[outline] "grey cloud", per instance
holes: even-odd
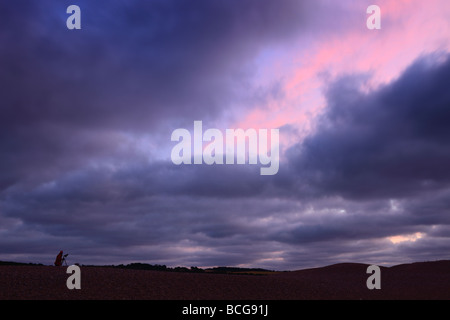
[[[450,171],[446,165],[450,159],[449,144],[450,130],[447,124],[450,118],[450,96],[447,89],[447,84],[450,79],[450,61],[447,56],[444,63],[433,65],[429,62],[434,60],[434,56],[420,58],[412,65],[395,81],[375,91],[365,94],[359,91],[357,85],[359,80],[352,77],[343,77],[331,85],[327,93],[328,106],[315,134],[311,135],[300,145],[290,150],[292,163],[299,173],[299,178],[317,188],[318,192],[340,195],[350,198],[391,198],[408,196],[431,190],[438,190],[448,185],[450,178]]]
[[[6,67],[0,76],[2,106],[0,110],[0,252],[2,257],[17,257],[51,263],[47,258],[63,248],[81,263],[117,263],[137,261],[175,265],[248,265],[280,269],[322,265],[346,259],[360,262],[401,260],[401,256],[430,258],[448,252],[448,169],[450,132],[448,127],[450,98],[447,88],[450,78],[450,61],[431,65],[432,57],[419,59],[395,81],[367,94],[359,91],[358,86],[365,77],[353,76],[339,79],[329,86],[326,95],[328,106],[316,132],[288,151],[288,161],[281,164],[279,173],[272,177],[260,177],[259,166],[176,166],[168,162],[145,159],[135,150],[120,150],[121,134],[148,134],[154,139],[168,137],[172,127],[191,125],[196,118],[217,121],[235,103],[247,106],[284,96],[278,78],[267,89],[249,85],[254,74],[254,58],[268,45],[286,45],[298,35],[340,25],[339,11],[334,12],[336,19],[326,19],[336,7],[321,8],[321,2],[278,1],[199,1],[194,5],[189,1],[153,1],[134,6],[132,2],[109,1],[108,6],[90,1],[80,2],[83,12],[83,31],[69,34],[65,28],[65,3],[23,1],[0,3],[0,19],[9,29],[0,35],[0,62]],[[412,244],[390,245],[386,237],[423,231],[426,236]],[[398,211],[392,212],[390,199],[398,201]],[[286,125],[281,131],[295,133],[296,129]]]
[[[117,1],[100,2],[84,1],[77,2],[82,9],[82,30],[71,32],[65,28],[66,8],[71,3],[46,0],[40,2],[21,0],[14,3],[0,3],[0,19],[5,30],[0,38],[1,46],[0,61],[4,67],[0,76],[2,106],[0,110],[0,142],[1,161],[0,190],[36,176],[42,180],[50,180],[59,174],[115,154],[111,140],[117,132],[143,133],[156,136],[164,132],[171,134],[168,125],[184,126],[196,119],[218,118],[238,102],[246,101],[238,105],[252,105],[248,102],[260,98],[259,91],[271,91],[271,88],[255,88],[255,94],[249,83],[254,73],[253,60],[264,46],[284,41],[298,33],[307,22],[306,9],[312,4],[289,0],[276,2],[270,1],[196,1],[195,5],[187,1],[149,1],[140,3]]]

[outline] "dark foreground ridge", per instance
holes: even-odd
[[[260,300],[340,299],[450,299],[450,260],[414,263],[381,268],[381,290],[369,290],[366,285],[366,280],[370,275],[366,273],[368,264],[342,263],[319,268],[281,272],[266,272],[261,269],[254,269],[248,274],[242,274],[242,270],[226,269],[227,273],[220,273],[195,270],[191,272],[166,272],[137,269],[137,264],[130,267],[81,266],[81,290],[70,290],[66,287],[67,267],[59,267],[11,263],[0,263],[0,299],[99,299],[103,300],[128,299],[172,300]],[[255,277],[253,273],[261,275]]]

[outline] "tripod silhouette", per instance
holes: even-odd
[[[66,257],[70,254],[65,254],[64,256],[63,254],[61,265],[63,264],[67,266],[67,264]]]

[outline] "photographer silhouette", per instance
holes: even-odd
[[[63,255],[63,251],[61,250],[57,256],[55,261],[54,264],[56,266],[62,266],[63,262],[67,267],[66,256],[67,258],[68,254]]]

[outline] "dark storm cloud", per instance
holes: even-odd
[[[1,96],[0,121],[0,167],[4,169],[0,176],[0,189],[31,178],[39,173],[47,180],[62,172],[84,166],[91,158],[114,157],[114,146],[109,136],[119,131],[169,135],[172,129],[189,124],[195,119],[218,117],[240,101],[252,101],[252,94],[248,82],[254,72],[253,60],[264,45],[282,42],[300,32],[312,15],[305,14],[308,3],[295,1],[239,1],[239,5],[232,1],[140,1],[138,6],[134,1],[77,1],[82,10],[82,30],[69,31],[66,27],[68,1],[22,1],[0,3],[0,18],[2,25],[0,61],[3,70],[0,76]]]
[[[92,1],[79,3],[83,11],[83,29],[79,31],[68,31],[65,27],[65,4],[43,1],[38,5],[32,1],[20,1],[23,7],[7,3],[1,4],[2,19],[8,27],[8,35],[2,36],[2,64],[6,66],[1,81],[5,89],[3,116],[22,123],[52,121],[89,126],[109,124],[128,128],[157,123],[158,117],[169,115],[178,117],[199,115],[203,117],[217,113],[240,94],[239,83],[245,82],[252,60],[263,45],[284,40],[297,32],[304,20],[303,5],[296,1],[240,1],[238,6],[231,1],[201,1],[193,2],[187,1],[152,1],[140,2],[138,6],[132,2],[111,1],[107,3]]]
[[[278,81],[274,81],[273,88],[252,88],[249,83],[255,73],[254,60],[263,48],[272,45],[288,43],[300,34],[323,28],[331,23],[340,26],[336,19],[326,19],[329,12],[339,12],[339,6],[322,6],[315,1],[208,1],[140,1],[138,6],[135,1],[76,1],[82,11],[82,30],[70,31],[66,28],[66,8],[72,1],[21,1],[0,3],[0,18],[2,25],[0,61],[3,70],[0,76],[1,96],[0,121],[0,167],[5,168],[0,175],[0,188],[4,188],[40,175],[43,180],[54,179],[59,173],[78,168],[95,159],[115,157],[114,134],[120,132],[143,133],[153,135],[170,135],[171,130],[191,124],[193,120],[218,118],[236,105],[251,108],[253,103],[261,102],[261,91],[281,95]]]
[[[214,265],[222,261],[246,261],[251,262],[252,258],[264,254],[252,251],[252,241],[265,238],[265,227],[253,224],[256,220],[269,216],[276,210],[282,210],[279,203],[267,200],[239,197],[237,201],[225,198],[201,198],[188,195],[164,194],[141,191],[130,196],[124,191],[130,189],[125,180],[114,180],[118,177],[103,172],[97,173],[90,171],[71,176],[54,183],[47,183],[27,192],[10,191],[4,198],[0,206],[3,214],[14,219],[2,234],[8,241],[2,242],[1,250],[4,254],[15,251],[19,247],[31,254],[36,254],[44,248],[56,250],[61,245],[83,261],[118,261],[117,259],[136,259],[158,261],[175,264],[183,262],[189,264],[202,265],[209,264]],[[208,248],[204,254],[190,248]],[[30,241],[37,244],[27,246]],[[102,255],[99,260],[94,255]],[[263,209],[259,207],[264,202]]]
[[[362,198],[392,198],[416,195],[426,191],[437,190],[447,186],[450,181],[450,172],[448,164],[450,160],[450,94],[448,88],[450,77],[450,58],[437,54],[419,59],[412,65],[394,82],[369,93],[364,93],[359,90],[362,78],[351,76],[343,77],[330,85],[327,94],[328,105],[315,133],[307,138],[301,145],[291,150],[291,160],[298,171],[301,179],[315,187],[319,193],[333,194],[355,199]],[[433,62],[437,60],[445,60],[441,63]]]
[[[249,265],[272,268],[315,266],[346,258],[383,259],[406,252],[412,256],[429,249],[436,257],[448,248],[448,169],[450,132],[446,124],[448,119],[450,62],[429,66],[434,57],[419,60],[394,82],[367,94],[358,90],[361,78],[353,76],[341,79],[330,85],[327,95],[328,106],[315,134],[289,150],[277,176],[265,177],[259,176],[259,166],[176,166],[169,162],[144,159],[133,150],[120,150],[117,144],[126,143],[122,134],[160,136],[169,144],[171,131],[175,128],[191,126],[194,119],[221,121],[221,116],[236,104],[247,106],[284,95],[279,82],[268,88],[252,88],[249,83],[254,73],[254,59],[265,46],[288,42],[301,34],[344,23],[332,6],[321,12],[320,2],[278,1],[141,1],[138,6],[132,1],[77,1],[82,9],[82,31],[69,32],[65,26],[67,1],[20,1],[0,3],[0,21],[4,26],[0,35],[1,89],[0,129],[0,253],[5,256],[23,255],[22,261],[32,257],[47,264],[49,256],[63,248],[82,263],[116,263],[136,261],[174,265]],[[416,232],[428,234],[410,247],[407,243],[386,251],[386,237]],[[400,198],[398,205],[390,205],[390,198]],[[279,130],[296,131],[288,125]],[[337,19],[328,19],[332,12]]]
[[[351,201],[340,198],[326,198],[303,201],[273,197],[256,193],[243,197],[238,193],[222,197],[212,191],[194,195],[185,188],[183,193],[167,192],[151,186],[152,179],[125,178],[123,173],[91,170],[72,174],[53,182],[43,184],[31,190],[11,189],[5,194],[0,206],[5,225],[1,232],[5,240],[0,246],[2,253],[27,252],[29,257],[64,247],[79,263],[105,263],[141,261],[171,265],[223,265],[246,264],[255,266],[281,269],[323,265],[331,262],[355,260],[362,262],[390,261],[404,257],[425,256],[416,247],[427,248],[429,257],[442,256],[443,248],[448,247],[448,234],[445,230],[450,223],[446,205],[449,193],[444,190],[434,196],[400,200],[393,203],[389,200]],[[422,232],[426,238],[417,240],[414,247],[401,243],[395,247],[385,238]],[[158,185],[163,185],[160,180],[153,180]],[[275,256],[283,260],[271,260]]]
[[[297,195],[304,205],[298,209],[302,213],[299,219],[279,230],[273,228],[270,238],[291,245],[284,255],[286,265],[317,263],[319,261],[342,261],[360,259],[359,261],[390,261],[395,264],[404,261],[430,260],[438,256],[446,258],[449,242],[447,230],[450,223],[449,207],[450,157],[450,132],[448,124],[450,120],[450,95],[448,89],[450,78],[450,60],[448,55],[434,54],[418,59],[394,81],[368,93],[360,89],[368,77],[358,75],[344,76],[330,84],[326,93],[327,105],[314,133],[288,151],[288,170]],[[418,239],[392,243],[387,239],[400,235],[417,235]]]
[[[359,205],[361,207],[355,210],[355,205],[350,202],[343,204],[343,210],[350,213],[342,214],[338,211],[332,213],[324,214],[317,211],[315,218],[305,222],[298,226],[291,227],[287,227],[278,234],[275,238],[283,242],[301,244],[305,245],[313,242],[348,241],[356,241],[381,238],[402,234],[408,234],[422,231],[424,224],[412,220],[409,212],[394,213],[390,211],[389,206],[382,207],[382,210],[369,210],[364,203]],[[440,215],[445,214],[441,210]],[[321,214],[323,218],[320,218]]]
[[[422,173],[409,168],[409,161],[403,168],[402,142],[417,148],[429,145],[427,156],[435,162],[447,154],[433,146],[446,146],[447,128],[438,126],[445,124],[447,94],[440,84],[449,73],[449,61],[430,66],[425,58],[413,64],[397,81],[365,95],[358,90],[359,77],[345,78],[330,86],[328,93],[328,106],[315,134],[307,138],[300,153],[295,154],[297,146],[290,150],[289,162],[282,166],[279,175],[264,180],[258,173],[258,168],[249,166],[176,166],[167,162],[140,163],[136,161],[117,167],[88,167],[69,171],[54,180],[34,185],[17,185],[3,192],[0,209],[5,220],[9,225],[2,252],[14,252],[11,248],[26,247],[31,253],[62,244],[78,256],[91,256],[102,252],[102,258],[87,258],[93,261],[128,261],[130,256],[160,263],[203,265],[246,263],[250,265],[308,266],[355,257],[362,260],[386,259],[406,251],[408,256],[432,257],[431,253],[426,255],[416,248],[426,249],[436,255],[449,245],[445,231],[448,225],[448,197],[446,172],[433,176],[442,188],[424,188],[410,183],[422,179]],[[411,243],[390,244],[388,237],[417,233],[425,234],[424,238]],[[379,191],[380,175],[388,182],[390,187]],[[426,110],[421,109],[420,97],[427,98]],[[425,158],[411,159],[414,165],[421,165]],[[28,240],[40,240],[34,244],[27,246]],[[412,154],[421,155],[417,150],[411,149]],[[440,168],[430,168],[431,174]],[[397,173],[394,168],[407,170]],[[421,123],[425,117],[429,123]]]

